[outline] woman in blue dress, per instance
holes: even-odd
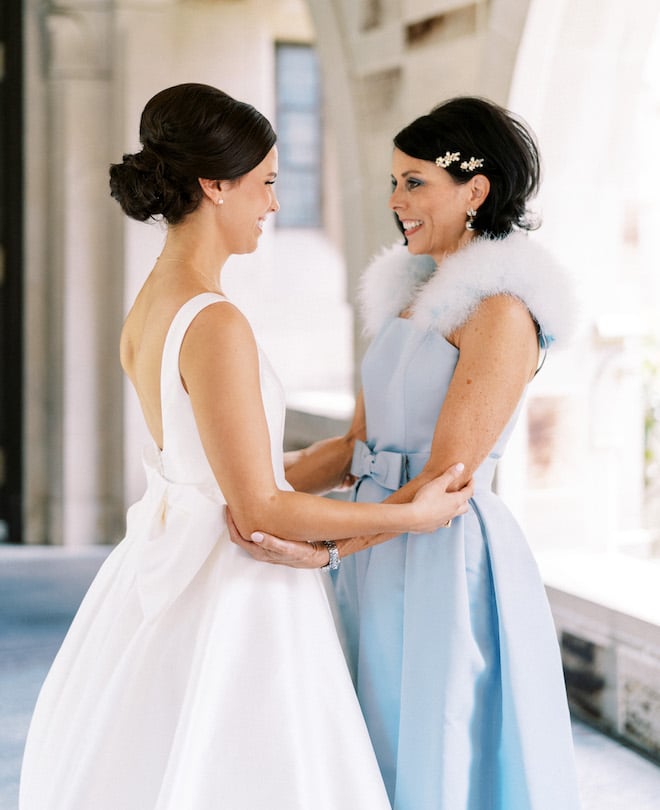
[[[362,315],[372,340],[362,366],[363,388],[348,435],[316,444],[292,459],[286,476],[295,489],[318,492],[339,485],[348,473],[356,479],[355,500],[407,502],[424,482],[459,458],[466,464],[460,485],[472,477],[475,489],[469,511],[430,535],[349,537],[336,543],[333,578],[349,663],[392,806],[396,810],[571,810],[579,807],[568,710],[557,641],[541,578],[520,527],[492,488],[494,472],[516,420],[522,400],[551,343],[563,341],[570,332],[573,302],[570,284],[551,256],[525,233],[534,226],[526,209],[539,184],[539,158],[532,134],[516,116],[483,99],[467,97],[447,101],[403,129],[394,139],[390,206],[406,241],[383,252],[367,269],[361,289]],[[257,559],[299,567],[323,566],[328,553],[259,532],[248,541],[232,536]]]

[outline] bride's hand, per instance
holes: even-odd
[[[438,528],[449,526],[453,518],[468,511],[467,500],[473,496],[473,485],[470,480],[461,490],[448,493],[447,489],[462,472],[464,468],[464,464],[456,464],[440,476],[422,485],[413,498],[412,502],[417,508],[417,518],[415,528],[412,533],[424,533],[431,532]]]
[[[239,532],[227,506],[226,511],[226,518],[231,541],[246,551],[256,560],[298,568],[321,568],[329,562],[329,553],[326,547],[321,543],[312,543],[301,541],[285,540],[263,532],[256,532],[251,535],[251,539],[244,538]]]

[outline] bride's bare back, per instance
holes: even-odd
[[[190,279],[172,275],[169,268],[157,264],[140,291],[125,320],[120,339],[120,358],[122,367],[135,388],[149,432],[158,447],[163,450],[163,436],[160,379],[162,355],[167,332],[174,316],[185,302],[196,295],[208,291],[204,286]]]

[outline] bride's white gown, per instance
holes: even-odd
[[[322,573],[256,562],[227,538],[223,498],[205,457],[187,395],[180,381],[177,359],[186,329],[201,309],[224,298],[204,293],[187,302],[173,320],[163,350],[161,385],[164,448],[144,454],[148,483],[145,496],[128,511],[126,538],[111,553],[89,590],[43,686],[28,735],[20,789],[20,810],[388,810],[389,806],[335,628]],[[273,468],[279,487],[290,489],[284,477],[282,450],[284,402],[280,384],[260,351],[261,390],[270,433]]]

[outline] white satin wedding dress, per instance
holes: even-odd
[[[179,379],[178,357],[185,331],[201,309],[226,299],[214,294],[202,294],[188,301],[173,318],[163,350],[161,388],[165,449],[152,448],[144,455],[148,484],[144,497],[129,510],[126,538],[113,550],[89,590],[43,686],[28,735],[20,791],[20,810],[390,810],[387,798],[337,635],[322,572],[258,563],[229,541],[224,516],[224,501],[202,448],[189,399]],[[262,396],[270,433],[273,468],[279,487],[290,489],[284,477],[282,449],[284,402],[281,388],[264,355],[260,352]]]

